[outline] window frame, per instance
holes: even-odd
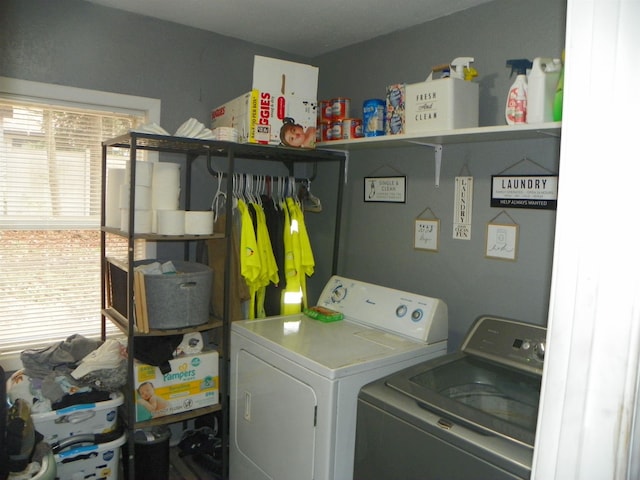
[[[147,122],[160,123],[161,105],[161,100],[159,99],[67,86],[43,83],[0,76],[0,94],[3,98],[27,103],[32,102],[61,106],[125,113],[132,113],[144,116]],[[18,354],[0,354],[0,363],[6,371],[13,371],[22,367]],[[155,257],[156,247],[155,242],[146,242],[146,255],[151,258]],[[149,161],[158,162],[158,152],[149,152]]]

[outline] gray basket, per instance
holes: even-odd
[[[213,279],[213,270],[207,266],[199,263],[171,260],[177,271],[177,274],[151,275],[144,275],[149,326],[152,329],[181,329],[201,325],[207,323],[209,319],[210,298]],[[151,263],[156,260],[145,260],[135,262],[135,266]]]

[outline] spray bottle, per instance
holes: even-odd
[[[450,67],[450,75],[452,78],[456,78],[467,81],[471,81],[474,77],[478,75],[477,71],[469,65],[474,61],[474,57],[457,57],[451,62]]]
[[[506,120],[509,125],[526,123],[527,105],[527,69],[530,69],[533,65],[531,61],[527,59],[513,59],[507,61],[506,65],[511,68],[511,76],[515,71],[517,76],[509,91],[506,103],[505,112],[505,116]]]
[[[564,73],[564,69],[565,53],[563,50],[562,55],[562,66],[560,71],[560,75],[556,89],[553,106],[553,121],[562,121],[563,101],[563,95]]]

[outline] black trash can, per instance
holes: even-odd
[[[135,480],[168,480],[170,467],[170,439],[171,433],[168,427],[164,426],[156,426],[136,430],[134,433],[135,451],[134,455],[135,461]],[[128,462],[124,461],[126,478],[129,478],[128,471]]]

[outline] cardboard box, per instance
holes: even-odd
[[[437,130],[448,130],[477,127],[479,112],[479,87],[477,83],[449,77],[412,84],[407,84],[405,88],[405,133],[418,133]]]
[[[252,90],[212,110],[211,128],[224,127],[237,128],[239,142],[278,145],[282,143],[290,146],[311,148],[315,146],[317,114],[317,92],[318,68],[312,66],[255,55],[254,62]],[[287,137],[281,137],[281,131],[286,124],[286,129],[296,126],[301,135],[287,144]]]
[[[406,84],[394,84],[387,86],[386,91],[385,131],[385,135],[405,134],[405,120],[406,116],[405,112],[406,104]]]
[[[199,354],[182,356],[169,361],[171,368],[170,372],[163,374],[158,367],[145,364],[136,360],[134,364],[134,379],[136,403],[136,421],[143,421],[162,416],[184,412],[216,404],[219,400],[219,356],[217,351],[207,351]]]

